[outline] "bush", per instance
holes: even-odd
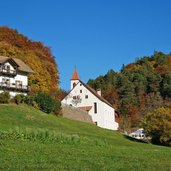
[[[54,111],[55,115],[60,116],[62,115],[62,111],[61,108],[62,110],[61,106],[61,102],[58,100],[56,100],[56,103]]]
[[[39,93],[35,96],[35,100],[36,102],[39,106],[40,110],[44,111],[46,113],[50,113],[56,109],[60,106],[58,102],[56,101],[50,96],[45,93],[41,93],[43,92]]]
[[[143,117],[142,121],[142,125],[144,129],[147,134],[147,135],[151,136],[152,140],[153,143],[157,144],[161,144],[171,146],[171,108],[167,107],[162,107],[157,109],[152,112],[149,113]]]
[[[40,109],[39,106],[36,101],[33,101],[32,104],[33,107],[37,109]]]
[[[14,98],[15,103],[18,104],[23,103],[25,99],[25,95],[21,94],[17,94]]]
[[[24,102],[29,105],[33,105],[33,104],[35,101],[34,102],[35,98],[36,97],[27,95],[26,97],[25,95]]]
[[[3,92],[1,93],[0,94],[0,103],[9,103],[10,99],[10,95],[9,92]]]

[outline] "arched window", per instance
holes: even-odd
[[[76,84],[74,81],[73,85],[73,89],[76,85]]]

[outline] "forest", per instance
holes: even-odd
[[[135,127],[139,126],[140,120],[145,113],[151,112],[155,109],[165,106],[170,107],[171,105],[171,54],[165,54],[162,52],[157,52],[155,51],[153,55],[149,56],[145,56],[140,58],[137,58],[134,63],[131,63],[125,66],[123,66],[119,73],[111,69],[104,76],[100,76],[95,79],[91,79],[88,81],[88,85],[95,89],[101,89],[103,97],[108,100],[119,113],[121,117],[120,122],[120,129],[124,129],[126,127]]]

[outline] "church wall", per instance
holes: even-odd
[[[88,90],[85,86],[81,84],[81,82],[78,83],[75,87],[69,94],[67,97],[62,100],[62,103],[72,106],[76,107],[91,106],[92,106],[91,110],[89,111],[89,115],[91,115],[93,122],[96,122],[97,126],[104,128],[115,130],[117,129],[117,128],[114,115],[114,109],[105,103],[103,102]],[[95,113],[95,107],[94,103],[98,104],[97,105],[97,113]],[[74,96],[79,98],[77,99],[79,100],[73,100]],[[72,81],[71,81],[72,83],[74,82]]]
[[[104,113],[103,111],[104,119],[104,127],[114,130],[117,130],[118,128],[118,124],[119,123],[115,122],[115,110],[111,107],[105,103],[104,104]]]

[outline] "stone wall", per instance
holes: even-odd
[[[88,114],[86,111],[81,110],[81,109],[70,106],[63,104],[62,103],[62,107],[63,117],[68,118],[74,120],[85,122],[89,123],[93,123],[91,116],[89,115]]]

